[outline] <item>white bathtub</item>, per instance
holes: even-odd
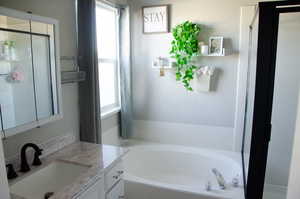
[[[141,145],[129,146],[130,152],[124,157],[125,177],[125,187],[126,199],[221,199],[225,198],[232,199],[243,199],[244,195],[242,185],[242,169],[239,162],[240,156],[238,153],[225,152],[179,146],[148,144],[146,145]],[[212,168],[217,168],[222,174],[228,183],[228,189],[224,190],[220,190],[218,186],[215,178],[211,171]],[[232,179],[237,176],[240,176],[240,187],[234,189],[231,185]],[[208,181],[212,182],[212,191],[205,191],[205,185]]]

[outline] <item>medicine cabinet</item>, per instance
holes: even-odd
[[[2,138],[22,132],[62,118],[61,90],[58,42],[58,21],[52,19],[10,9],[0,7],[0,129]]]

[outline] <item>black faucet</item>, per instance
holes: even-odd
[[[13,179],[18,177],[17,173],[16,173],[12,164],[8,164],[6,165],[7,171],[7,178],[9,179]]]
[[[26,172],[30,171],[30,168],[28,164],[26,154],[26,150],[28,147],[32,147],[35,151],[34,155],[34,159],[32,165],[37,166],[41,165],[42,163],[39,158],[40,154],[41,156],[42,154],[43,149],[40,149],[36,144],[30,143],[26,143],[21,149],[21,159],[20,172]]]

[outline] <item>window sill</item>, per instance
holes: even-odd
[[[108,111],[106,111],[101,113],[101,119],[106,119],[120,112],[121,110],[121,108],[119,107],[117,107],[112,109]]]

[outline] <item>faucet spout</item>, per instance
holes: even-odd
[[[219,186],[222,190],[225,190],[227,186],[226,182],[222,174],[215,168],[213,168],[212,171],[215,176]]]
[[[39,148],[36,144],[30,143],[28,143],[24,145],[21,150],[21,160],[20,171],[22,172],[26,172],[30,170],[30,168],[28,164],[26,154],[26,150],[28,147],[32,147],[35,151],[34,156],[33,165],[37,166],[42,164],[39,158],[40,155],[42,155],[42,152],[43,150]]]

